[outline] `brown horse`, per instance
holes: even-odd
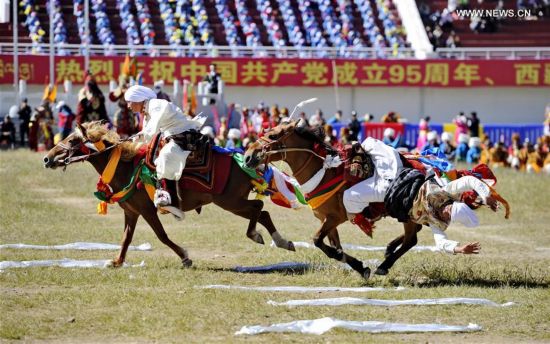
[[[122,142],[115,132],[107,129],[99,122],[92,122],[83,125],[79,125],[77,130],[50,150],[44,158],[44,164],[46,168],[64,167],[75,161],[89,161],[99,174],[103,173],[110,159],[111,149],[117,146],[121,148],[122,154],[110,185],[114,194],[129,184],[134,168],[133,160],[138,151],[139,145],[130,141]],[[203,205],[213,203],[224,209],[249,220],[246,236],[259,244],[264,244],[263,237],[255,230],[258,222],[267,229],[277,246],[289,250],[294,250],[294,244],[281,237],[274,225],[268,212],[263,209],[263,202],[259,200],[247,200],[252,188],[248,175],[231,158],[230,178],[221,194],[212,194],[188,190],[178,189],[179,206],[182,211],[200,210]],[[169,239],[157,214],[157,210],[144,188],[136,188],[135,192],[126,201],[118,203],[124,211],[125,224],[121,248],[118,256],[113,262],[113,267],[122,265],[132,238],[138,218],[142,216],[154,231],[160,241],[172,249],[181,259],[184,266],[191,266],[192,262],[189,258],[187,251]],[[99,151],[96,147],[102,147]]]
[[[264,162],[283,160],[289,165],[293,172],[294,177],[302,185],[311,179],[319,171],[323,168],[325,158],[318,153],[314,147],[316,145],[331,154],[336,154],[334,148],[324,143],[324,135],[306,128],[303,121],[280,125],[266,133],[263,139],[252,144],[244,155],[247,166],[253,168]],[[343,202],[344,187],[322,204],[313,210],[316,217],[322,222],[322,226],[316,233],[313,239],[314,244],[319,248],[329,257],[346,263],[367,279],[370,275],[370,269],[357,259],[343,252],[340,242],[337,227],[348,220],[347,214]],[[395,262],[399,258],[417,243],[417,233],[423,226],[412,222],[406,222],[404,226],[404,235],[398,237],[389,244],[386,251],[386,260],[376,269],[375,274],[386,275]],[[320,185],[332,180],[340,174],[335,168],[328,168],[319,184]],[[327,235],[332,246],[326,245],[323,241]]]

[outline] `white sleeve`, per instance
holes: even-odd
[[[457,196],[466,191],[475,190],[484,201],[490,194],[490,190],[489,186],[480,180],[472,176],[465,176],[451,182],[442,188],[452,195]]]
[[[454,249],[458,246],[459,242],[447,239],[447,235],[444,231],[432,225],[430,227],[434,236],[435,244],[436,244],[436,248],[440,251],[452,254],[455,254]]]
[[[156,134],[160,131],[160,122],[164,113],[160,111],[159,107],[153,108],[149,107],[149,120],[144,120],[143,127],[142,131],[147,142],[149,142],[153,137]],[[164,108],[161,109],[164,110]]]

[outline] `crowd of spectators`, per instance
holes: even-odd
[[[334,47],[339,57],[367,58],[364,48],[374,46],[378,57],[387,57],[386,49],[390,47],[397,49],[405,46],[404,31],[394,9],[391,0],[380,0],[372,1],[376,6],[373,11],[371,0],[283,0],[258,0],[254,9],[247,0],[215,0],[215,7],[223,28],[227,45],[231,47],[245,46],[253,48],[253,56],[268,56],[264,44],[278,48],[293,46],[301,57],[328,57],[329,53],[323,49],[313,52],[301,48],[309,47],[322,48]],[[155,32],[152,15],[147,0],[116,0],[116,8],[109,8],[105,0],[90,0],[90,21],[93,32],[87,38],[85,30],[84,0],[74,0],[73,11],[81,42],[92,44],[95,36],[101,45],[105,45],[105,55],[113,53],[113,45],[123,37],[115,37],[113,32],[121,31],[111,25],[120,25],[126,46],[142,45],[149,46],[149,55],[157,57],[159,52],[154,49],[156,35],[161,34],[172,48],[170,56],[182,56],[185,51],[190,56],[196,56],[201,50],[193,47],[214,45],[213,27],[203,0],[157,0],[164,32]],[[37,54],[41,51],[39,44],[44,43],[46,33],[41,27],[34,0],[22,0],[20,4],[22,12],[26,14],[24,25],[28,27]],[[52,0],[55,4],[54,22],[54,42],[61,45],[68,43],[66,18],[63,18],[60,0]],[[121,21],[110,23],[109,15],[115,9]],[[234,49],[234,57],[239,56],[238,49]],[[284,48],[279,55],[284,56]],[[356,17],[359,12],[361,20]]]
[[[472,112],[469,117],[461,113],[454,118],[455,130],[454,135],[450,132],[439,133],[430,127],[430,117],[423,118],[419,126],[420,132],[416,142],[406,142],[391,125],[385,126],[382,141],[400,151],[420,153],[427,151],[436,154],[441,151],[449,161],[470,164],[485,163],[492,168],[509,167],[522,171],[550,173],[550,112],[546,117],[544,134],[535,142],[530,142],[528,138],[521,142],[519,134],[513,134],[510,146],[506,146],[504,137],[493,143],[480,129],[480,121],[476,113]],[[290,115],[288,108],[275,105],[269,106],[261,101],[256,107],[249,107],[236,104],[229,104],[227,114],[220,114],[219,123],[214,123],[213,127],[202,127],[202,133],[210,137],[217,145],[227,148],[246,149],[250,143],[254,142],[267,131],[288,119]],[[337,111],[327,120],[322,110],[318,109],[309,118],[304,111],[296,115],[295,119],[302,119],[309,127],[322,127],[326,135],[326,143],[338,148],[355,141],[361,140],[362,128],[365,122],[374,122],[374,116],[367,113],[360,119],[356,111],[351,111],[350,120],[344,120],[343,111]],[[60,137],[66,137],[71,131],[74,120],[78,122],[70,107],[63,102],[58,102],[53,108]],[[25,139],[28,135],[29,124],[32,120],[31,109],[26,99],[16,111],[19,119],[20,146],[26,146]],[[9,115],[5,117],[1,124],[1,142],[4,147],[16,147],[16,127]],[[391,111],[381,117],[379,123],[395,124],[405,121],[395,112]]]
[[[91,13],[95,19],[95,28],[96,34],[99,40],[102,45],[107,47],[106,53],[115,43],[115,38],[111,28],[110,22],[107,13],[107,8],[106,4],[104,0],[90,0],[91,9],[92,9]]]
[[[53,41],[57,48],[56,53],[58,55],[64,56],[68,54],[64,46],[64,45],[68,43],[67,32],[62,12],[61,4],[59,0],[50,0],[46,4],[48,13],[53,20],[53,29],[54,39]],[[53,1],[53,15],[50,13],[52,10],[52,1]]]
[[[34,0],[22,0],[19,5],[23,12],[26,17],[22,25],[25,26],[29,32],[29,36],[31,40],[32,44],[32,53],[40,53],[42,50],[40,44],[44,42],[44,35],[46,34],[41,25],[40,21],[38,17],[37,8],[35,7]]]
[[[218,16],[220,19],[224,28],[225,33],[227,42],[230,47],[242,46],[244,44],[238,32],[237,28],[240,28],[240,25],[229,9],[227,0],[215,0],[215,5],[217,12]],[[234,57],[239,56],[236,52]]]
[[[140,34],[138,30],[134,16],[132,13],[132,1],[128,0],[117,0],[117,8],[119,11],[121,19],[121,26],[126,34],[127,45],[131,46],[135,45],[139,45],[141,43]]]

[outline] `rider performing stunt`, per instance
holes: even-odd
[[[171,212],[179,220],[183,219],[184,214],[179,208],[176,181],[180,179],[188,156],[191,152],[180,147],[174,138],[185,132],[193,130],[199,131],[207,117],[196,117],[192,119],[184,114],[177,106],[163,99],[154,99],[158,96],[152,89],[139,85],[134,85],[127,90],[124,96],[129,108],[132,112],[144,115],[143,130],[136,135],[143,137],[147,143],[158,133],[162,133],[167,142],[161,150],[155,162],[158,181],[154,199],[154,205]]]
[[[361,144],[372,160],[375,171],[371,177],[351,187],[344,192],[344,204],[351,222],[358,225],[369,236],[372,232],[373,224],[369,217],[369,204],[383,202],[391,216],[405,222],[410,219],[416,223],[431,227],[438,250],[450,253],[462,253],[467,254],[478,253],[480,248],[479,243],[469,243],[459,247],[459,242],[448,240],[445,231],[451,222],[458,222],[468,227],[476,227],[479,223],[476,214],[464,203],[460,202],[462,194],[467,191],[474,190],[481,199],[483,203],[496,210],[498,200],[493,197],[492,192],[488,185],[473,176],[464,176],[445,185],[439,184],[435,178],[426,178],[421,172],[408,168],[404,168],[398,152],[394,149],[373,138],[368,138]]]

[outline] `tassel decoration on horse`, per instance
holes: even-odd
[[[102,201],[98,203],[97,208],[97,213],[100,215],[105,215],[107,214],[108,204],[104,201]]]

